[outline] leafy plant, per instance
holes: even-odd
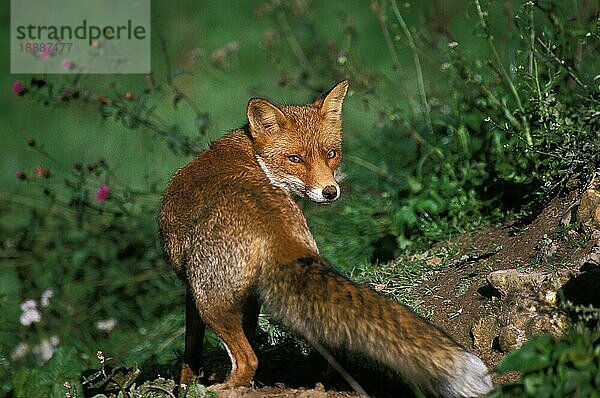
[[[31,397],[38,396],[53,397],[64,396],[66,391],[79,389],[68,380],[78,380],[80,374],[83,370],[79,356],[74,348],[60,347],[54,353],[51,359],[40,367],[30,368],[22,368],[13,376],[13,392],[15,397]]]
[[[346,138],[345,163],[348,175],[342,200],[328,207],[304,206],[324,256],[355,278],[389,294],[424,313],[420,300],[403,293],[431,268],[421,261],[383,265],[400,253],[422,248],[447,237],[516,215],[531,217],[548,199],[572,189],[600,166],[600,103],[598,97],[598,44],[600,25],[595,7],[570,7],[570,3],[549,1],[507,3],[504,11],[499,3],[477,0],[471,3],[466,31],[479,35],[469,43],[459,40],[449,21],[428,18],[441,7],[393,1],[343,2],[358,13],[332,11],[308,0],[263,2],[253,10],[259,25],[265,28],[260,44],[269,63],[269,80],[276,69],[279,85],[305,97],[317,95],[335,80],[345,78],[353,80],[345,114]],[[123,171],[104,160],[66,162],[56,158],[52,143],[40,134],[26,146],[37,155],[38,165],[21,163],[15,175],[22,185],[17,192],[0,192],[2,266],[0,272],[0,392],[18,395],[79,394],[78,376],[83,369],[94,368],[94,354],[100,347],[128,366],[137,362],[144,373],[152,373],[155,364],[175,361],[171,349],[182,349],[183,288],[164,261],[156,232],[156,213],[165,181],[148,176],[137,189],[123,177]],[[189,72],[177,62],[188,55],[167,56],[166,40],[160,40],[159,52],[165,60],[153,75],[110,81],[88,76],[40,77],[15,81],[11,90],[24,107],[34,105],[76,119],[79,111],[97,114],[108,134],[123,134],[129,130],[152,132],[144,138],[161,150],[180,157],[181,165],[205,146],[213,120],[184,89]],[[581,330],[560,343],[541,338],[501,369],[517,369],[519,359],[529,360],[524,382],[506,390],[544,392],[547,384],[570,392],[565,374],[597,388],[597,379],[586,379],[598,365],[598,335]],[[241,70],[228,61],[245,46],[234,41],[213,52],[194,79],[214,78],[220,85]],[[121,392],[140,394],[137,377],[128,378]],[[273,341],[289,341],[276,329],[263,322]],[[376,36],[360,36],[370,24],[379,29]],[[187,396],[202,396],[204,388],[191,386]],[[174,122],[167,116],[177,112],[188,124]],[[161,388],[172,391],[172,381],[161,380]],[[116,368],[125,376],[136,368]],[[211,81],[210,90],[224,96]],[[236,127],[230,119],[223,128]],[[532,356],[544,359],[536,364]],[[194,58],[203,52],[193,50]]]
[[[415,99],[402,88],[402,74],[388,82],[407,97],[401,106],[387,93],[377,98],[381,113],[377,122],[379,142],[402,142],[402,145],[380,145],[369,158],[361,159],[362,165],[379,172],[379,186],[386,194],[374,200],[376,209],[356,218],[355,227],[372,225],[369,233],[373,242],[386,233],[394,234],[399,249],[415,245],[422,247],[457,233],[500,220],[511,214],[525,218],[535,216],[548,200],[585,181],[600,166],[599,103],[597,97],[597,52],[600,33],[597,17],[592,10],[572,9],[553,2],[525,2],[515,8],[515,18],[506,22],[513,27],[509,42],[500,48],[490,25],[490,15],[493,4],[477,0],[472,4],[479,24],[478,30],[490,56],[473,57],[447,30],[438,35],[408,27],[403,10],[393,0],[388,8],[381,2],[373,2],[373,8],[381,21],[383,33],[405,39],[413,57],[419,95]],[[424,57],[440,69],[430,74],[449,83],[444,97],[427,88],[423,81]],[[373,205],[372,185],[365,184],[357,194]],[[388,45],[392,59],[399,59],[400,45],[390,41]],[[565,29],[567,22],[575,18],[582,24],[576,29]]]
[[[145,192],[136,191],[119,182],[104,159],[87,165],[77,163],[68,167],[53,159],[40,144],[31,140],[28,146],[40,153],[40,164],[33,173],[20,172],[30,194],[23,198],[13,198],[25,215],[14,225],[5,225],[2,231],[3,255],[24,266],[0,268],[0,277],[7,288],[2,304],[3,314],[10,314],[3,323],[1,352],[9,366],[0,368],[4,380],[15,379],[14,391],[39,391],[35,394],[24,393],[18,396],[46,396],[44,388],[64,390],[63,381],[75,382],[81,371],[90,365],[89,354],[102,347],[126,361],[144,361],[165,351],[183,323],[182,314],[173,321],[171,308],[183,297],[182,287],[166,266],[157,237],[154,218],[159,196],[150,189]],[[61,367],[63,380],[54,385],[47,377],[58,377]],[[148,352],[145,347],[155,340],[158,345]],[[158,291],[163,295],[160,301],[154,300]],[[8,311],[9,303],[20,312]]]
[[[518,350],[508,355],[497,368],[500,373],[519,372],[521,376],[517,382],[499,386],[490,394],[490,398],[503,397],[587,397],[591,398],[600,396],[600,329],[591,330],[579,324],[572,329],[564,339],[556,340],[550,335],[539,336],[527,342]]]

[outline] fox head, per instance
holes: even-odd
[[[317,203],[331,203],[340,196],[340,188],[335,174],[341,159],[342,131],[342,105],[347,92],[349,81],[342,81],[311,104],[299,106],[276,105],[266,100],[255,98],[249,101],[247,109],[250,136],[253,142],[256,158],[260,166],[272,183],[295,195],[306,196]]]

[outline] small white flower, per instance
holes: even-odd
[[[101,331],[108,332],[112,331],[116,326],[117,325],[117,321],[118,320],[110,318],[112,319],[101,320],[97,321],[95,325],[97,329]]]
[[[45,339],[38,345],[33,348],[33,352],[37,358],[40,363],[44,363],[48,361],[53,355],[53,354],[60,342],[58,336],[52,336],[48,339]]]
[[[23,312],[24,312],[31,309],[35,309],[37,305],[36,301],[32,299],[27,299],[21,303],[20,307]]]
[[[14,362],[15,361],[22,359],[29,351],[29,345],[24,342],[20,342],[15,348],[12,352],[11,354],[11,358]]]
[[[54,347],[58,347],[59,343],[60,345],[60,340],[58,336],[54,335],[49,338],[49,340],[50,344]]]
[[[459,43],[455,41],[451,41],[453,42],[448,43],[448,47],[450,48],[454,48],[458,46],[459,44]]]
[[[54,295],[54,293],[52,289],[46,289],[42,294],[40,300],[40,305],[45,308],[46,307],[50,306],[49,305],[50,297],[51,299]]]
[[[36,323],[41,321],[41,313],[35,308],[31,308],[26,310],[21,314],[20,319],[20,323],[24,326],[28,326],[32,324],[32,323]]]

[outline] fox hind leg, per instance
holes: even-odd
[[[255,347],[254,342],[255,342],[256,332],[260,310],[260,304],[258,300],[258,296],[251,294],[246,300],[242,308],[242,321],[243,329],[247,339],[253,347]]]
[[[185,342],[184,359],[180,379],[180,384],[190,385],[195,377],[197,376],[201,366],[202,360],[202,350],[205,331],[205,324],[202,319],[191,292],[188,290],[186,294],[185,327]]]
[[[204,319],[208,327],[220,337],[229,355],[232,365],[231,371],[225,382],[225,387],[249,386],[251,382],[258,365],[258,360],[244,332],[242,321],[242,316],[239,311],[218,309],[219,311],[212,312],[204,315]],[[248,320],[247,324],[251,327],[252,321]]]

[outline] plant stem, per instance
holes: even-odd
[[[383,169],[372,163],[366,160],[355,155],[344,155],[345,158],[358,165],[372,172],[377,175],[385,178],[399,184],[400,180],[396,178],[389,173]]]
[[[400,89],[410,105],[408,109],[414,116],[414,110],[412,104],[412,97],[409,91],[403,82],[407,79],[402,75],[400,67],[400,61],[392,40],[386,21],[386,16],[381,10],[379,3],[375,0],[374,0],[371,7],[376,14],[388,51],[392,57],[393,67],[398,76],[398,82]]]
[[[559,59],[549,47],[546,43],[539,38],[537,38],[537,42],[543,47],[545,51],[559,66],[559,67],[564,68],[571,78],[580,86],[585,88],[586,87],[577,76],[577,75],[570,66],[566,64],[564,60]]]
[[[511,92],[521,113],[521,118],[522,128],[524,131],[526,142],[529,147],[533,146],[532,138],[529,130],[529,126],[525,116],[525,110],[522,104],[522,102],[514,84],[502,62],[500,57],[494,44],[494,39],[490,31],[486,21],[487,12],[484,11],[479,0],[475,0],[476,7],[483,30],[493,55],[495,62],[496,62],[499,75]]]
[[[418,52],[412,35],[401,14],[397,5],[396,0],[392,0],[391,2],[394,13],[408,41],[408,44],[411,50],[416,71],[419,90],[425,113],[425,120],[430,134],[433,134],[433,130],[430,113],[430,108],[427,99],[424,83],[422,69]]]
[[[536,85],[536,89],[538,96],[538,100],[541,101],[543,100],[540,86],[538,69],[537,60],[535,56],[535,45],[536,35],[534,23],[533,6],[530,6],[529,13],[529,39],[530,43],[529,66],[529,75],[534,77],[534,80]]]
[[[303,70],[308,74],[312,76],[315,75],[311,64],[308,60],[290,25],[286,14],[284,10],[276,10],[276,16],[281,27],[284,32],[287,41],[289,46],[293,53],[296,57],[301,65]]]

